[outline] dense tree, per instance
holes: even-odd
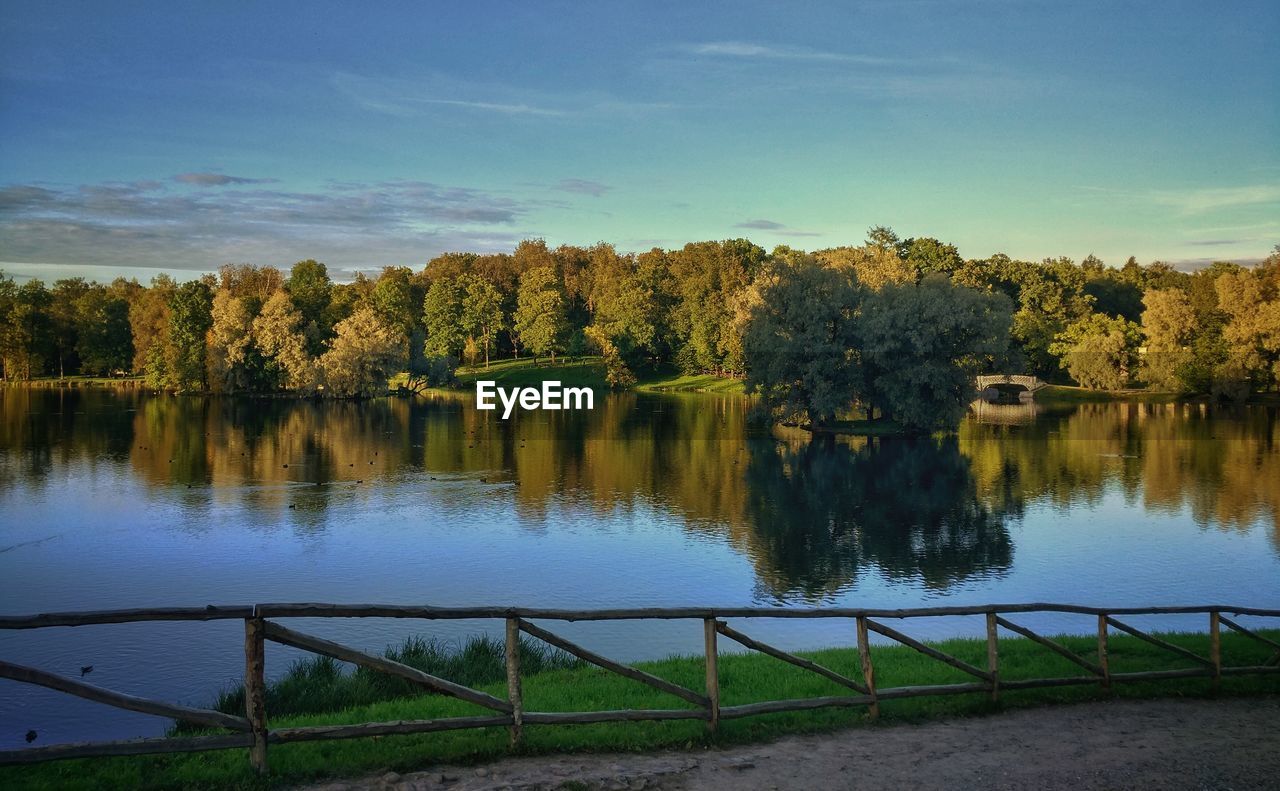
[[[213,296],[211,311],[211,323],[207,339],[207,381],[211,391],[233,393],[255,389],[259,359],[253,343],[253,317],[244,298],[234,296],[229,289],[221,288]]]
[[[338,324],[330,348],[321,357],[319,362],[324,378],[326,392],[338,397],[368,397],[385,393],[388,379],[402,370],[408,359],[408,341],[401,330],[382,321],[371,308],[366,307],[358,310],[351,316]]]
[[[828,424],[840,411],[849,407],[862,388],[862,372],[857,347],[855,307],[860,302],[860,291],[853,269],[825,266],[812,256],[785,250],[757,280],[747,301],[748,320],[743,341],[747,368],[746,388],[749,393],[759,393],[765,406],[783,421],[804,422],[816,427]]]
[[[513,326],[521,344],[536,357],[542,355],[550,355],[553,363],[557,351],[562,350],[567,336],[567,297],[553,265],[545,264],[526,270],[520,279],[517,307],[514,317]]]
[[[963,260],[955,246],[932,238],[925,237],[908,239],[898,245],[898,255],[907,265],[922,275],[937,273],[949,276],[963,265]]]
[[[1199,332],[1196,313],[1186,292],[1179,288],[1148,290],[1143,299],[1145,309],[1142,314],[1142,328],[1146,338],[1146,350],[1142,360],[1142,377],[1149,386],[1155,389],[1169,391],[1186,391],[1193,387],[1189,368],[1192,362],[1191,342]]]
[[[52,297],[41,280],[33,279],[19,286],[0,275],[0,308],[3,312],[0,325],[0,354],[4,361],[4,374],[6,379],[29,379],[44,372],[46,363],[57,355],[54,323],[51,315]]]
[[[501,296],[497,289],[487,280],[477,275],[467,275],[462,285],[463,294],[459,319],[464,333],[483,354],[485,367],[489,366],[491,352],[498,333],[504,326],[504,315]]]
[[[49,317],[50,329],[56,373],[61,377],[80,368],[80,360],[77,349],[82,323],[80,312],[80,302],[94,288],[81,277],[57,280],[50,292]]]
[[[1223,338],[1227,345],[1228,359],[1226,363],[1232,376],[1244,375],[1252,387],[1272,389],[1280,385],[1280,245],[1276,252],[1265,262],[1254,270],[1221,274],[1215,282],[1219,306],[1229,319],[1223,329]]]
[[[889,285],[867,295],[856,331],[864,362],[864,403],[881,408],[889,418],[911,429],[924,430],[957,426],[975,394],[974,377],[1002,358],[1007,349],[1012,308],[1007,298],[956,286],[943,275],[933,273],[919,283]]]
[[[82,374],[110,375],[120,371],[128,371],[131,367],[134,354],[133,339],[130,323],[130,306],[125,294],[133,291],[125,284],[117,284],[110,288],[95,284],[76,300],[76,352]]]
[[[152,352],[153,346],[163,346],[169,320],[169,305],[177,286],[170,276],[162,274],[152,279],[150,287],[140,291],[130,305],[129,320],[133,343],[134,354],[132,364],[133,372],[144,371],[147,367],[148,361],[157,356]]]
[[[1092,314],[1073,323],[1059,333],[1049,350],[1061,360],[1063,368],[1082,386],[1093,389],[1121,389],[1129,386],[1138,366],[1138,350],[1142,344],[1142,330],[1138,325],[1125,319],[1113,318],[1100,314]]]
[[[176,289],[170,303],[169,318],[163,351],[163,368],[155,371],[162,385],[179,392],[204,390],[206,385],[206,336],[212,324],[212,309],[213,295],[207,283],[200,281],[192,281],[183,284]]]
[[[252,329],[256,344],[267,361],[266,366],[268,380],[276,387],[309,395],[320,385],[318,362],[307,353],[302,316],[294,307],[290,298],[284,291],[278,291],[268,300],[259,315],[254,319]]]
[[[462,317],[463,300],[465,295],[462,276],[439,278],[431,284],[424,301],[425,352],[427,357],[449,357],[460,358],[465,339]]]
[[[333,287],[325,264],[309,259],[294,264],[286,284],[286,289],[292,301],[302,318],[308,353],[314,356],[322,352],[325,341],[332,337],[331,328],[337,323],[330,310],[333,299]]]

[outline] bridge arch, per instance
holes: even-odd
[[[977,390],[982,391],[1002,385],[1016,386],[1022,388],[1029,393],[1033,394],[1048,385],[1034,375],[1016,374],[991,374],[976,376]]]

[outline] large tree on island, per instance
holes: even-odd
[[[779,419],[821,426],[829,423],[840,409],[848,408],[861,388],[862,373],[856,347],[855,311],[862,293],[852,268],[826,267],[811,255],[779,247],[769,267],[758,276],[746,299],[743,345],[747,369],[746,392],[759,394],[767,408]]]
[[[984,293],[952,284],[944,275],[932,274],[917,283],[891,284],[867,295],[857,327],[858,343],[862,350],[865,381],[862,401],[868,408],[879,407],[886,416],[910,430],[930,430],[957,426],[975,394],[974,377],[993,362],[1002,359],[1008,350],[1012,305],[1004,295]]]

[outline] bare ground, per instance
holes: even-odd
[[[638,754],[582,754],[508,758],[483,766],[440,766],[424,772],[385,775],[313,786],[312,791],[371,789],[475,791],[479,789],[808,789],[1280,789],[1280,698],[1252,699],[1121,701],[1028,709],[987,717],[961,718],[916,725],[892,725],[848,730],[821,735],[787,737],[771,743],[698,751],[667,751]]]

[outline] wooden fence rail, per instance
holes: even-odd
[[[0,661],[0,677],[45,687],[112,706],[234,732],[229,734],[84,743],[0,751],[0,764],[29,763],[68,758],[248,748],[251,766],[266,774],[269,744],[499,727],[507,727],[512,746],[520,745],[526,726],[702,719],[713,732],[722,720],[827,707],[867,707],[870,718],[878,716],[881,701],[927,696],[984,693],[997,701],[1002,690],[1096,684],[1206,677],[1216,689],[1223,675],[1280,673],[1280,643],[1240,625],[1226,615],[1280,617],[1280,610],[1218,605],[1185,607],[1103,608],[1044,603],[901,609],[665,608],[586,610],[481,607],[472,608],[300,603],[121,610],[0,617],[0,629],[26,629],[156,621],[243,620],[245,635],[245,717],[136,697],[21,665]],[[489,710],[491,714],[432,719],[270,729],[266,712],[265,643],[279,643],[397,676],[434,693],[451,696]],[[287,628],[273,619],[363,617],[445,620],[501,619],[505,624],[506,699],[443,679],[395,661]],[[529,712],[524,707],[518,646],[521,632],[604,669],[639,682],[691,704],[692,708],[566,712]],[[594,652],[530,622],[534,619],[563,622],[653,619],[702,620],[704,636],[705,690],[690,689]],[[718,636],[826,678],[858,694],[721,706]],[[726,618],[822,618],[854,620],[861,679],[855,679],[755,639],[728,625]],[[987,656],[985,669],[961,660],[884,624],[882,620],[965,615],[985,615]],[[878,688],[869,637],[872,631],[975,678],[976,682]],[[1001,679],[999,664],[999,628],[1022,636],[1087,670],[1089,675],[1033,679]],[[1074,613],[1097,617],[1097,658],[1088,658],[1003,616],[1033,612]],[[1118,620],[1117,615],[1207,614],[1210,654],[1206,658]],[[1199,665],[1188,669],[1112,673],[1108,661],[1109,634],[1114,628]],[[1220,641],[1221,625],[1276,650],[1262,665],[1223,666]]]

